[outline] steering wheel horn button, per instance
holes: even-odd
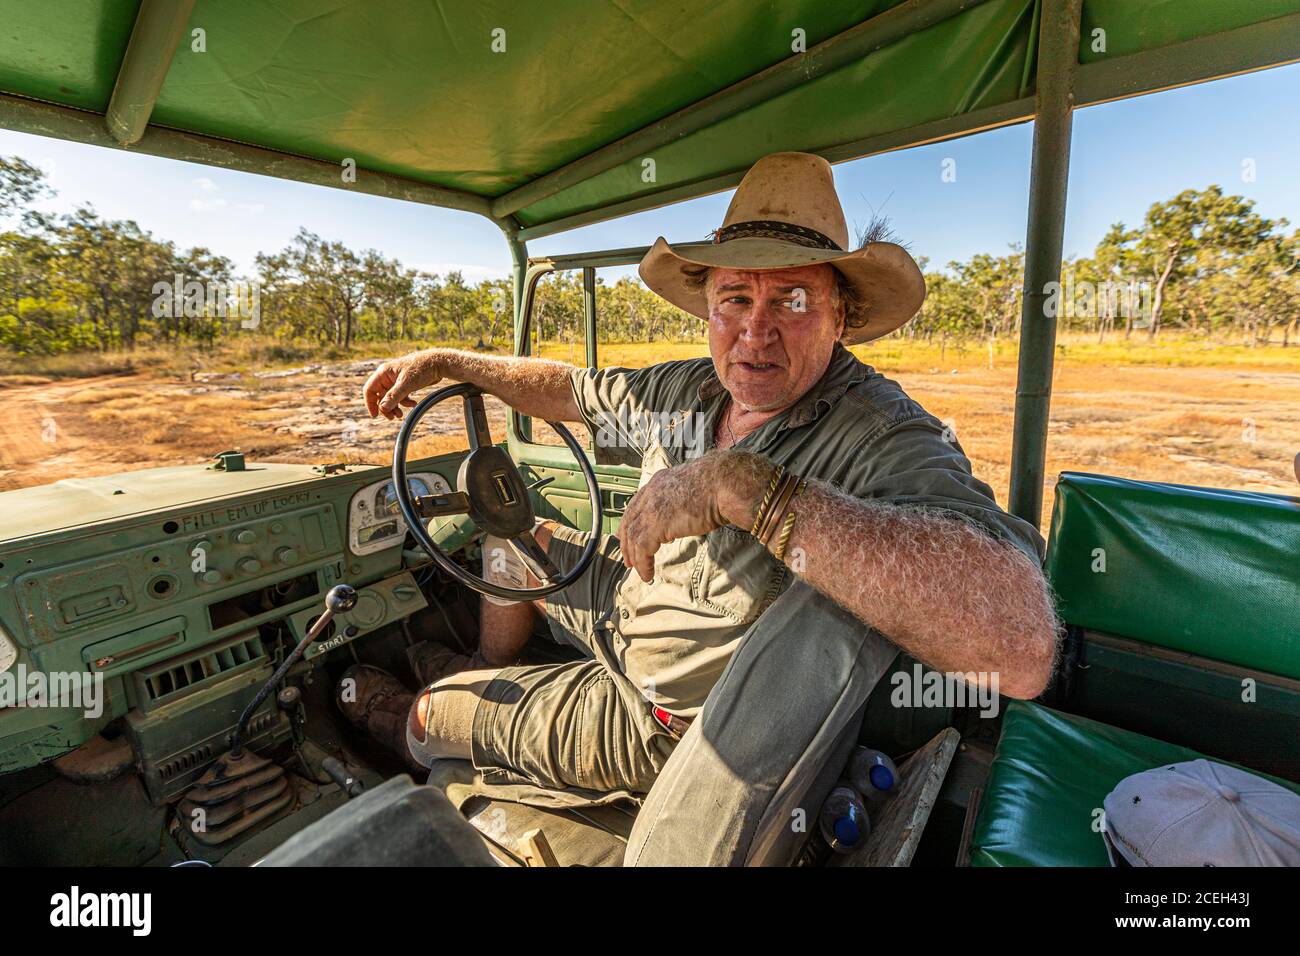
[[[503,449],[493,446],[480,446],[463,460],[458,476],[458,488],[468,496],[470,516],[479,527],[490,534],[509,539],[532,529],[535,517],[526,486],[514,463]]]
[[[518,500],[511,488],[505,472],[496,472],[491,476],[495,488],[502,504],[507,506],[511,506],[516,504]]]

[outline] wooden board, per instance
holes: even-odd
[[[945,728],[909,758],[899,769],[901,782],[895,794],[870,803],[868,807],[871,829],[867,839],[854,853],[833,856],[827,865],[855,867],[909,866],[921,837],[960,740],[960,735],[954,728]]]

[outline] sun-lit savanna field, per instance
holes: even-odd
[[[154,349],[8,362],[0,370],[0,490],[66,478],[199,461],[230,447],[270,461],[388,463],[397,424],[366,418],[360,389],[374,361],[430,344],[422,342],[358,342],[349,353],[236,339],[211,352]],[[1061,470],[1076,470],[1162,481],[1287,493],[1298,491],[1291,461],[1300,449],[1300,347],[1220,345],[1167,333],[1157,342],[1067,334],[1058,341],[1048,454],[1049,487],[1044,507],[1051,507],[1050,484]],[[930,411],[953,427],[977,474],[992,484],[1000,502],[1006,502],[1016,367],[1015,344],[1004,340],[994,347],[889,338],[854,349],[864,361],[897,380]],[[707,355],[704,342],[600,344],[599,364],[632,366]],[[429,422],[429,433],[416,445],[418,455],[450,451],[465,446],[458,412]],[[581,343],[554,343],[541,349],[544,356],[582,364]],[[504,437],[504,413],[493,407],[493,432]]]
[[[0,217],[14,226],[0,240],[0,491],[68,478],[203,461],[230,448],[267,461],[389,463],[396,423],[369,419],[362,404],[362,384],[379,361],[438,343],[501,353],[510,349],[514,287],[504,273],[470,282],[457,268],[435,272],[301,228],[282,249],[256,252],[251,272],[200,245],[185,249],[127,220],[110,219],[86,205],[58,216],[40,215],[33,204],[54,193],[42,169],[19,157],[0,157]],[[1213,184],[1179,191],[1150,205],[1134,228],[1115,222],[1086,254],[1069,256],[1044,312],[1058,325],[1046,481],[1068,469],[1194,485],[1296,493],[1293,460],[1300,445],[1300,238],[1287,219],[1266,217],[1252,198]],[[942,266],[922,258],[928,295],[918,312],[898,332],[854,350],[950,426],[980,475],[1006,504],[1025,267],[1024,250],[1014,244],[1002,254],[980,252]],[[596,278],[597,364],[632,366],[707,355],[705,320],[677,309],[627,273]],[[534,353],[583,365],[584,293],[581,271],[565,268],[537,282],[528,321]],[[422,455],[463,450],[466,442],[458,409],[449,403],[427,418],[412,451]],[[505,412],[495,401],[488,407],[496,435],[504,438]],[[538,440],[558,440],[539,427]]]

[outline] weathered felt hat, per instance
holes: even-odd
[[[907,250],[892,242],[872,241],[850,251],[847,223],[835,189],[830,164],[819,156],[792,151],[768,155],[753,165],[739,185],[711,245],[678,252],[661,236],[640,263],[639,274],[648,287],[669,302],[698,317],[709,318],[705,292],[696,278],[704,268],[776,270],[829,262],[854,286],[860,306],[847,315],[842,340],[847,344],[869,341],[897,329],[915,314],[925,298],[925,281],[917,264]]]

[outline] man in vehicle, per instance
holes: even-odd
[[[480,648],[473,668],[441,677],[414,697],[383,671],[363,665],[350,669],[352,699],[340,697],[344,713],[423,766],[440,757],[469,758],[490,779],[602,791],[647,791],[747,631],[796,575],[938,671],[996,675],[1002,694],[1036,697],[1050,681],[1056,650],[1057,624],[1040,566],[1044,542],[1030,525],[1001,511],[948,430],[889,380],[859,361],[843,346],[883,336],[906,322],[924,301],[924,280],[913,258],[897,244],[871,241],[853,250],[828,163],[812,154],[779,153],[760,160],[744,178],[710,247],[680,253],[660,238],[639,266],[643,281],[666,300],[707,320],[710,358],[664,363],[641,369],[582,369],[534,358],[489,357],[435,347],[383,364],[364,386],[369,414],[400,418],[412,392],[448,379],[476,384],[527,416],[587,424],[596,438],[597,461],[639,464],[644,476],[615,537],[607,538],[579,582],[541,601],[512,604],[490,597],[482,603]],[[514,667],[540,614],[556,638],[585,652],[581,662]],[[541,521],[534,535],[561,569],[574,566],[584,535],[552,521]],[[485,545],[484,575],[516,586],[538,582],[490,539]],[[790,642],[817,641],[816,633],[789,633]],[[649,419],[663,428],[632,427]]]

